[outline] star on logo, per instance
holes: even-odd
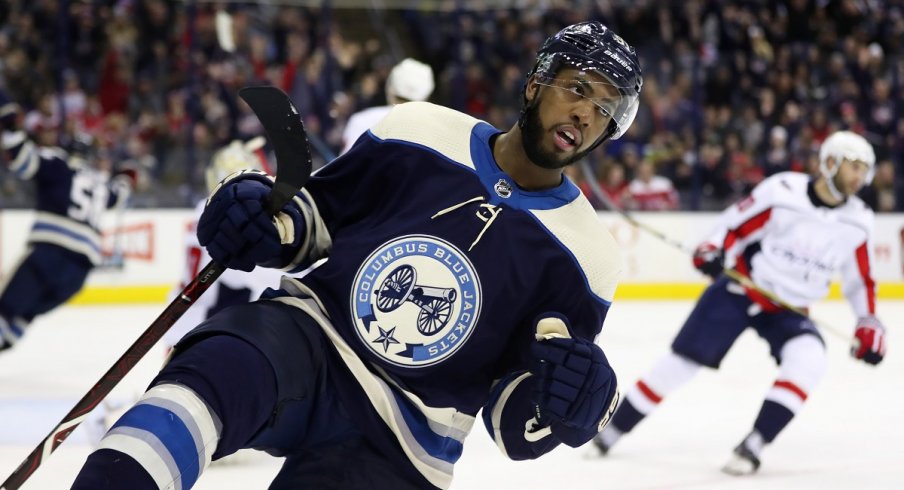
[[[372,341],[372,343],[382,343],[384,348],[384,352],[387,352],[390,344],[399,344],[400,342],[392,336],[396,328],[397,327],[393,327],[387,331],[382,328],[378,326],[380,334],[377,339]]]

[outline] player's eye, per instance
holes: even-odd
[[[566,88],[570,91],[577,95],[582,96],[582,97],[586,95],[586,91],[585,87],[578,83],[570,83]]]

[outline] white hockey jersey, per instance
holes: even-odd
[[[757,186],[750,196],[733,205],[721,214],[717,228],[707,241],[725,250],[725,265],[751,277],[755,284],[774,293],[791,305],[805,308],[828,295],[831,280],[840,272],[843,292],[858,317],[875,313],[875,284],[871,272],[874,213],[858,197],[852,196],[836,207],[829,207],[815,195],[814,181],[802,173],[787,172],[774,175]],[[768,301],[752,292],[747,293],[759,303],[767,306]]]

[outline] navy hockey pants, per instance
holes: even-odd
[[[30,323],[37,315],[48,312],[68,300],[80,290],[93,266],[88,258],[83,255],[52,244],[35,243],[29,253],[12,274],[0,293],[0,314],[9,320],[20,318]]]
[[[198,395],[213,415],[208,426],[218,426],[219,438],[212,456],[214,460],[243,448],[256,448],[287,459],[269,488],[273,490],[320,489],[434,489],[409,466],[375,448],[358,429],[336,397],[329,370],[342,368],[332,364],[329,345],[318,325],[300,310],[277,302],[261,301],[224,309],[191,332],[177,345],[174,357],[157,376],[148,395],[157,387],[175,383]],[[177,406],[179,401],[145,397],[111,428],[98,450],[89,457],[72,488],[77,490],[130,489],[135,490],[156,489],[169,482],[179,481],[175,488],[189,489],[200,475],[199,455],[205,444],[197,438],[206,421]],[[147,461],[162,461],[166,464],[143,464],[135,460],[147,456],[147,433],[153,434],[152,454]],[[144,444],[134,459],[129,448]],[[117,437],[124,442],[103,442]],[[129,442],[134,435],[138,442]]]
[[[755,329],[758,335],[770,345],[770,353],[777,362],[781,362],[780,353],[783,345],[792,338],[804,334],[811,334],[822,340],[821,336],[811,320],[787,309],[772,313],[762,312],[751,316],[748,311],[753,303],[742,291],[734,292],[728,289],[740,287],[726,276],[721,276],[705,290],[673,342],[672,349],[675,353],[709,367],[717,369],[730,348],[745,329],[749,326]]]

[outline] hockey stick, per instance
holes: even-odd
[[[581,169],[594,196],[598,199],[610,210],[617,213],[631,225],[648,233],[665,243],[693,257],[694,251],[680,242],[669,237],[660,231],[639,221],[626,211],[612,202],[600,187],[588,162],[584,159],[580,161]],[[850,335],[846,334],[837,328],[815,319],[805,310],[790,304],[783,300],[776,294],[757,285],[748,277],[732,268],[723,267],[723,273],[734,281],[747,288],[755,291],[782,308],[808,318],[823,330],[854,347],[858,346]]]
[[[212,261],[196,276],[139,337],[50,433],[0,486],[0,490],[16,490],[34,473],[43,462],[69,435],[140,360],[189,307],[224,272],[224,266]],[[275,215],[309,179],[312,165],[311,154],[307,144],[306,134],[299,114],[286,94],[274,87],[248,87],[240,90],[239,94],[250,106],[262,123],[273,146],[277,162],[276,181],[268,197],[267,210]]]

